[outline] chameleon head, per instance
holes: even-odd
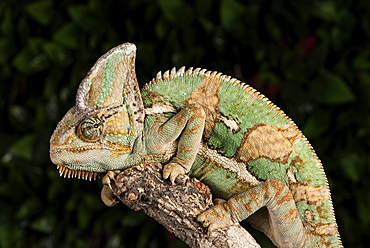
[[[140,157],[141,149],[141,137],[143,121],[143,108],[135,73],[134,63],[136,47],[132,44],[125,43],[109,51],[98,60],[81,83],[77,92],[76,105],[70,109],[59,123],[50,140],[50,158],[57,166],[61,175],[65,177],[76,177],[86,179],[94,179],[109,170],[123,169],[131,166]]]

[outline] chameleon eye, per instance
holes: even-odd
[[[77,129],[80,136],[81,137],[86,141],[90,142],[94,142],[98,140],[102,135],[103,131],[103,124],[100,118],[99,118],[95,116],[87,118],[80,123]]]

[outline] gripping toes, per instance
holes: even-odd
[[[165,165],[163,169],[163,177],[164,179],[168,179],[169,178],[172,183],[173,185],[174,183],[174,182],[179,175],[185,175],[186,173],[185,169],[180,165],[176,163],[169,163]]]
[[[101,193],[101,199],[105,205],[109,206],[111,207],[115,205],[119,202],[117,197],[113,194],[111,183],[112,185],[115,181],[115,176],[121,172],[118,170],[114,170],[116,171],[108,171],[108,173],[104,176],[102,180],[103,186]]]
[[[232,225],[236,223],[232,220],[232,219],[231,215],[228,210],[226,203],[222,203],[215,206],[198,215],[197,220],[202,223],[202,225],[206,228],[208,228],[208,233],[209,233],[217,229],[223,228]]]

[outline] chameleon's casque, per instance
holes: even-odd
[[[163,175],[173,181],[178,175],[187,173],[207,184],[215,196],[227,200],[200,214],[197,219],[211,230],[216,229],[247,218],[252,225],[263,232],[279,247],[342,247],[337,228],[328,184],[322,165],[308,141],[289,118],[266,98],[248,85],[220,73],[184,67],[160,73],[140,91],[136,78],[134,64],[136,48],[134,44],[126,43],[111,50],[98,60],[81,83],[76,96],[76,104],[59,123],[50,140],[50,156],[63,176],[93,179],[109,170],[124,169],[138,164],[142,161],[156,161],[164,164]]]

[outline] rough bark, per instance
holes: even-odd
[[[176,236],[185,242],[191,247],[197,248],[242,247],[260,247],[250,234],[243,228],[239,225],[232,225],[227,228],[209,233],[203,227],[200,223],[196,221],[196,216],[207,209],[213,206],[211,193],[208,187],[196,179],[185,176],[178,178],[173,186],[170,181],[162,179],[162,165],[158,163],[146,163],[130,168],[118,173],[112,173],[103,179],[104,186],[102,190],[102,200],[108,205],[113,205],[117,204],[116,197],[124,204],[130,208],[137,211],[142,210],[160,223]]]

